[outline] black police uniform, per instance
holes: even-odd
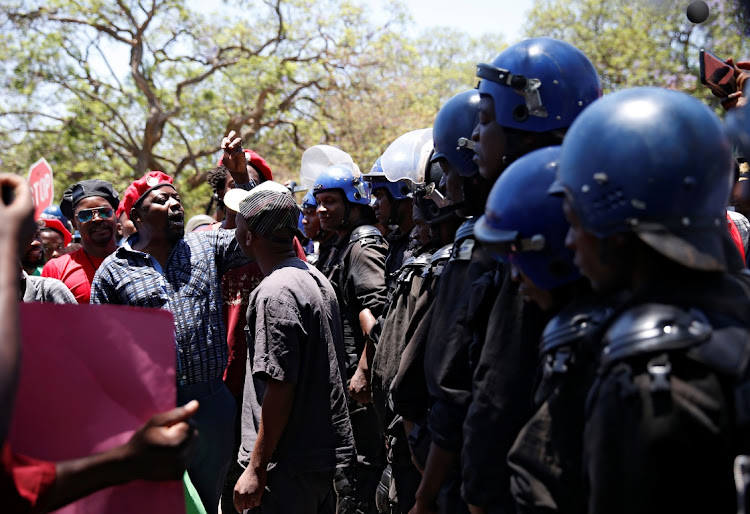
[[[426,451],[429,447],[430,440],[427,428],[427,415],[430,404],[429,394],[426,383],[424,365],[424,356],[434,312],[434,302],[440,278],[444,268],[451,256],[453,247],[453,242],[436,251],[432,256],[414,306],[413,312],[405,331],[405,343],[396,374],[391,383],[390,392],[394,412],[417,426],[409,436],[409,444],[416,460],[424,467],[426,456]]]
[[[386,283],[390,289],[403,264],[405,259],[405,253],[408,249],[411,238],[410,232],[402,233],[399,227],[385,237],[388,243],[388,252],[386,256],[386,263],[385,267],[386,277]]]
[[[639,292],[614,315],[605,335],[598,377],[589,394],[586,410],[583,460],[589,513],[730,513],[737,512],[732,462],[738,453],[747,453],[750,416],[750,401],[747,366],[750,355],[750,291],[748,277],[717,273],[683,273],[680,281],[662,279]]]
[[[322,271],[329,260],[330,254],[335,246],[337,241],[337,237],[331,237],[319,243],[318,253],[315,259],[311,261],[309,258],[313,256],[308,256],[308,261],[312,264],[318,269]]]
[[[585,500],[582,489],[581,457],[582,453],[585,399],[595,375],[600,349],[597,345],[602,327],[613,311],[614,300],[599,298],[592,293],[586,279],[582,279],[562,287],[568,303],[546,326],[539,345],[539,359],[537,369],[537,385],[534,397],[534,414],[521,430],[506,459],[511,470],[511,490],[519,513],[580,513],[585,511]]]
[[[515,504],[510,493],[510,470],[506,463],[506,458],[520,430],[533,413],[533,394],[538,354],[537,346],[543,330],[549,318],[535,303],[525,301],[518,291],[518,284],[511,280],[507,268],[497,283],[499,290],[487,318],[486,339],[482,347],[474,373],[472,398],[463,426],[462,473],[461,495],[467,503],[484,507],[488,513],[515,513]]]
[[[428,417],[430,435],[434,444],[453,453],[460,453],[462,444],[462,425],[471,400],[471,390],[473,370],[471,357],[482,338],[477,338],[470,325],[476,319],[487,320],[482,307],[496,267],[495,262],[475,242],[473,234],[474,220],[469,220],[457,230],[452,256],[443,271],[434,305],[434,311],[426,348],[424,365],[426,382],[432,402]],[[468,511],[459,494],[458,468],[445,485],[439,505],[441,512],[455,512]]]
[[[347,356],[347,380],[352,379],[365,345],[365,338],[359,322],[359,312],[368,308],[376,319],[381,315],[386,298],[386,290],[384,269],[387,244],[378,230],[371,225],[360,225],[338,240],[331,250],[322,270],[331,282],[338,297],[344,330],[345,349]],[[337,470],[336,487],[340,499],[337,513],[345,514],[359,511],[366,514],[375,512],[375,492],[384,464],[384,446],[373,406],[361,404],[349,397],[349,410],[357,452],[357,464],[353,470]]]
[[[398,370],[403,352],[411,333],[408,328],[425,281],[429,274],[431,259],[437,248],[427,245],[415,252],[415,256],[409,258],[396,274],[390,289],[386,312],[381,320],[382,332],[378,339],[371,370],[371,380],[373,403],[382,428],[386,435],[387,454],[393,485],[389,488],[388,501],[380,501],[389,505],[380,512],[409,512],[415,501],[415,494],[422,476],[412,462],[402,417],[394,413],[390,396],[390,386]],[[382,479],[381,484],[385,487]]]

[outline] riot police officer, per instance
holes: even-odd
[[[515,512],[516,507],[510,492],[510,469],[504,461],[520,429],[527,420],[531,406],[533,375],[537,360],[533,351],[546,321],[545,315],[533,304],[524,303],[516,287],[509,280],[508,269],[500,266],[494,282],[488,286],[487,300],[491,305],[472,329],[477,343],[471,402],[463,426],[462,471],[462,495],[476,512]],[[478,64],[477,75],[480,79],[479,121],[472,135],[480,176],[494,181],[511,162],[536,149],[559,144],[576,117],[601,95],[601,85],[594,66],[581,51],[566,42],[550,38],[532,38],[507,48],[490,64]]]
[[[371,401],[369,367],[375,348],[368,336],[381,313],[386,299],[385,268],[386,242],[378,230],[372,225],[375,221],[367,185],[350,167],[335,165],[327,168],[317,177],[313,189],[322,230],[336,232],[338,238],[322,268],[323,273],[328,277],[337,293],[344,326],[345,347],[348,358],[347,369],[350,398],[349,408],[357,452],[357,463],[352,470],[341,470],[336,481],[339,498],[338,514],[360,511],[365,514],[374,512],[375,491],[383,466],[383,443]]]
[[[386,283],[390,286],[404,260],[404,254],[409,244],[411,232],[414,226],[414,222],[412,218],[412,190],[414,186],[412,180],[404,179],[393,182],[389,180],[384,174],[380,159],[378,159],[369,173],[363,175],[363,179],[369,183],[372,197],[372,204],[376,219],[389,230],[386,236],[389,248],[386,258]]]
[[[436,267],[448,258],[453,235],[461,220],[455,216],[435,217],[440,211],[436,201],[445,207],[444,196],[439,192],[443,172],[439,164],[430,163],[429,158],[434,146],[430,129],[405,134],[392,143],[383,155],[383,174],[389,179],[407,180],[416,186],[414,193],[414,212],[426,220],[430,229],[431,239],[415,249],[398,272],[389,295],[388,307],[382,321],[382,328],[373,363],[372,384],[374,404],[386,436],[391,482],[386,508],[380,512],[407,513],[413,506],[421,475],[413,463],[402,416],[394,412],[389,389],[400,367],[402,354],[429,306]],[[409,393],[416,393],[416,388],[409,388]]]
[[[554,316],[545,329],[540,341],[532,340],[538,331],[528,330],[522,333],[523,344],[512,346],[515,356],[497,364],[509,368],[525,365],[529,368],[520,376],[527,382],[516,391],[529,390],[531,381],[536,384],[533,405],[533,414],[520,431],[507,458],[511,471],[511,489],[519,512],[583,512],[585,504],[580,485],[582,480],[581,463],[584,401],[595,371],[598,349],[592,343],[596,330],[612,311],[609,301],[594,296],[586,279],[581,277],[573,262],[573,253],[564,246],[569,225],[562,215],[562,199],[546,192],[553,181],[561,147],[554,146],[537,150],[514,161],[503,173],[493,187],[483,215],[474,227],[477,238],[492,253],[510,262],[512,282],[505,283],[503,287],[519,287],[514,301],[534,302],[546,317]],[[522,328],[531,311],[524,307],[522,320],[505,319],[505,326],[510,330]]]
[[[474,219],[468,219],[457,229],[449,259],[441,268],[434,299],[425,318],[430,324],[427,329],[415,331],[414,349],[422,348],[424,359],[424,381],[429,392],[430,408],[424,419],[411,418],[422,431],[427,427],[427,434],[412,437],[418,441],[428,441],[429,450],[426,457],[422,457],[425,466],[412,513],[438,509],[442,512],[465,512],[467,508],[460,498],[457,464],[461,446],[461,426],[466,408],[471,397],[471,373],[468,354],[473,335],[467,330],[467,321],[475,316],[482,316],[480,306],[486,280],[479,288],[474,285],[475,280],[494,272],[494,262],[480,251],[475,252],[473,233]],[[436,119],[434,129],[436,148],[431,160],[440,163],[451,210],[464,219],[480,213],[491,184],[479,177],[469,149],[465,146],[458,148],[459,138],[466,140],[476,123],[478,95],[473,91],[458,94],[443,106]]]
[[[571,225],[566,242],[575,253],[575,262],[597,291],[627,290],[633,297],[621,306],[607,325],[598,372],[587,403],[583,458],[589,513],[736,512],[733,461],[738,452],[747,452],[749,408],[746,389],[750,302],[747,276],[736,272],[743,266],[726,232],[725,213],[732,181],[732,158],[729,141],[718,117],[704,104],[682,93],[654,88],[638,88],[615,93],[594,103],[573,124],[563,144],[557,179],[551,191],[564,194],[564,212]]]
[[[302,230],[305,236],[313,242],[315,251],[307,256],[308,262],[320,269],[326,263],[331,250],[337,239],[336,231],[324,231],[321,227],[317,212],[317,204],[313,191],[308,191],[303,198],[301,206],[302,222]]]

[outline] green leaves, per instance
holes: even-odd
[[[296,178],[303,149],[313,144],[330,143],[348,151],[365,170],[396,137],[410,130],[430,126],[441,104],[457,92],[475,86],[474,65],[492,58],[505,45],[499,35],[477,38],[446,29],[413,36],[406,11],[398,1],[388,2],[389,19],[377,25],[367,3],[353,0],[270,0],[221,3],[214,12],[189,10],[181,0],[165,0],[155,3],[136,0],[0,0],[0,157],[5,169],[26,173],[27,166],[43,155],[54,165],[57,196],[73,181],[96,176],[112,182],[120,190],[150,169],[160,169],[174,175],[190,214],[195,214],[209,198],[204,174],[216,164],[221,137],[233,128],[242,134],[245,146],[259,152],[271,163],[277,180]]]
[[[703,47],[724,58],[744,59],[750,54],[750,44],[741,35],[745,31],[738,3],[728,2],[713,2],[710,7],[712,14],[708,21],[700,25],[693,25],[685,15],[685,4],[671,0],[656,2],[640,0],[538,0],[531,11],[524,32],[527,37],[548,36],[563,39],[578,47],[590,58],[600,75],[605,94],[623,88],[639,86],[654,86],[678,89],[705,101],[718,108],[718,100],[711,95],[710,91],[699,83],[698,50]]]

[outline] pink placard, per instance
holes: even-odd
[[[127,441],[134,431],[154,414],[174,408],[176,402],[174,321],[171,313],[163,310],[101,305],[22,304],[20,313],[22,327],[23,353],[20,382],[9,439],[14,451],[38,458],[55,461],[75,458],[108,449]],[[68,514],[101,513],[115,514],[185,512],[182,483],[178,481],[156,483],[139,481],[101,491],[56,512]]]

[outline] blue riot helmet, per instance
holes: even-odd
[[[565,194],[585,230],[602,239],[617,233],[631,232],[659,253],[687,267],[700,270],[725,270],[727,265],[725,216],[733,180],[733,164],[730,143],[720,120],[706,105],[694,98],[676,91],[649,87],[624,90],[607,96],[597,101],[577,118],[564,138],[556,181],[550,189],[552,194]]]
[[[309,190],[303,198],[301,206],[302,209],[309,208],[317,208],[317,203],[315,197],[312,190]]]
[[[534,151],[516,160],[500,176],[492,188],[483,214],[474,226],[474,232],[478,240],[486,244],[489,250],[494,253],[509,254],[512,262],[541,289],[551,290],[578,279],[580,275],[573,263],[574,253],[565,247],[565,240],[569,225],[562,213],[562,197],[548,195],[548,189],[555,179],[555,172],[560,152],[560,146],[553,146]]]
[[[319,174],[315,182],[313,189],[313,196],[326,191],[337,190],[343,194],[345,200],[346,210],[342,223],[342,227],[347,227],[350,223],[350,205],[353,203],[367,207],[367,211],[372,214],[372,209],[370,205],[370,192],[368,184],[362,179],[359,173],[355,173],[351,167],[340,165],[335,165],[329,167]]]
[[[71,223],[69,219],[63,214],[59,206],[54,204],[45,208],[40,215],[40,219],[58,219],[71,233],[73,228]]]
[[[370,204],[370,192],[366,182],[357,174],[356,176],[351,168],[338,165],[334,165],[329,167],[319,174],[315,182],[313,189],[313,196],[325,191],[337,189],[341,191],[348,202],[369,206]]]
[[[376,189],[383,188],[387,190],[393,200],[406,200],[412,198],[412,192],[413,185],[411,181],[406,179],[402,179],[392,182],[385,176],[380,158],[378,158],[369,173],[363,175],[363,180],[369,183],[371,192],[374,192]]]
[[[445,158],[463,176],[470,177],[478,174],[478,168],[473,159],[474,154],[471,148],[473,144],[471,136],[478,119],[478,107],[480,96],[476,88],[458,94],[447,101],[441,108],[436,117],[433,128],[434,152],[430,161],[435,162]]]
[[[477,75],[481,80],[479,87],[479,95],[488,95],[493,98],[497,123],[504,127],[531,132],[546,132],[569,127],[579,114],[602,94],[600,81],[594,66],[583,53],[571,44],[551,38],[544,37],[529,39],[508,47],[489,64],[477,64]]]

